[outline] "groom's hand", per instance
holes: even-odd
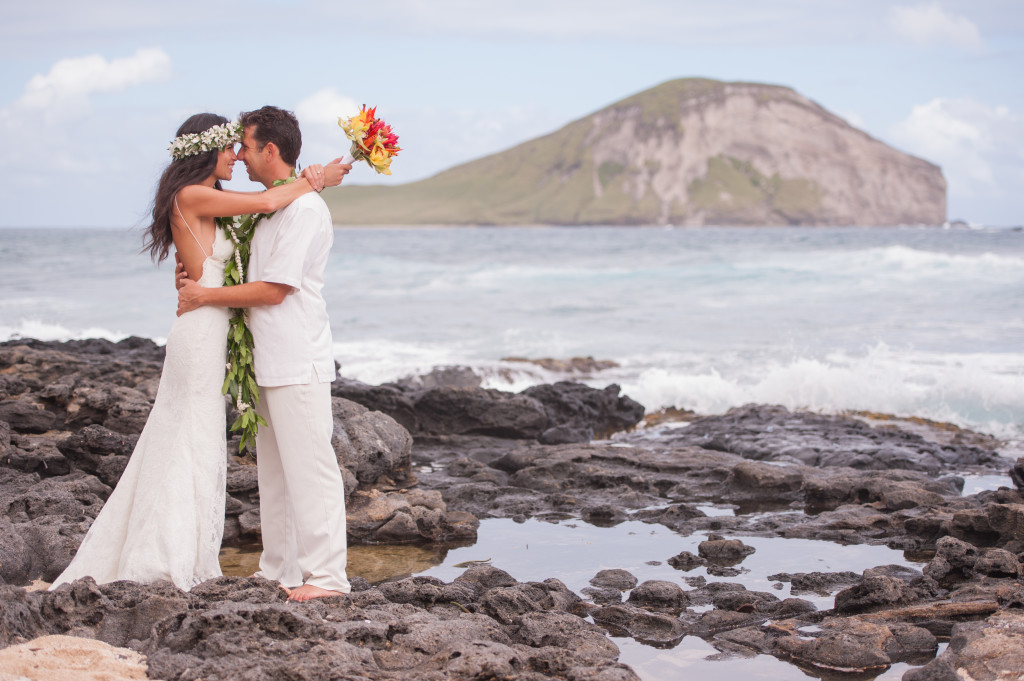
[[[194,281],[189,279],[185,276],[178,279],[179,284],[178,295],[178,305],[176,315],[180,316],[187,312],[197,309],[201,306],[199,298],[204,289]]]
[[[344,177],[352,169],[352,165],[347,163],[341,163],[342,158],[340,157],[333,160],[324,167],[324,186],[327,187],[340,185]]]
[[[188,280],[188,275],[178,253],[175,252],[176,269],[175,270],[175,282],[176,288],[180,290],[184,286],[184,282]]]
[[[335,159],[325,166],[318,164],[313,164],[307,167],[301,172],[300,177],[305,178],[314,190],[319,192],[326,187],[336,186],[340,184],[343,178],[352,168],[351,164],[342,164],[340,157]]]

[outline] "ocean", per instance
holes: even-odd
[[[506,359],[591,357],[618,364],[583,379],[598,388],[614,382],[650,411],[671,406],[710,415],[753,401],[821,411],[865,410],[951,422],[1019,444],[1024,433],[1024,231],[1004,229],[876,228],[418,227],[337,229],[325,285],[337,357],[344,376],[376,384],[452,365],[472,367],[489,387],[510,391],[576,376]],[[162,343],[176,309],[172,265],[157,267],[142,253],[140,229],[4,229],[0,229],[0,340],[22,337],[46,339],[150,337]]]

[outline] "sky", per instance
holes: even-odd
[[[296,112],[305,140],[300,163],[327,162],[348,148],[336,120],[366,103],[395,128],[404,149],[388,179],[358,165],[346,183],[410,182],[542,135],[626,97],[675,78],[695,77],[788,85],[881,141],[940,165],[948,183],[948,218],[995,226],[1024,225],[1024,3],[1019,0],[890,1],[886,0],[630,0],[379,0],[359,4],[342,0],[177,0],[173,3],[144,3],[133,0],[39,0],[0,7],[0,144],[0,226],[144,226],[158,177],[169,161],[167,147],[180,123],[191,114],[209,110],[235,119],[239,112],[271,103]],[[230,188],[255,190],[239,164]]]

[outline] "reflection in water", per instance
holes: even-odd
[[[962,475],[961,477],[965,480],[962,496],[967,496],[988,490],[996,490],[1002,487],[1007,487],[1012,489],[1014,486],[1012,479],[1007,475]]]
[[[261,544],[248,544],[239,546],[222,547],[219,557],[221,569],[225,576],[238,576],[247,577],[259,570],[258,564],[261,548]]]
[[[736,537],[757,550],[736,566],[744,572],[736,577],[722,578],[711,575],[702,566],[684,573],[667,565],[667,560],[683,551],[698,553],[698,545],[708,537],[703,532],[683,537],[662,525],[629,521],[610,527],[598,527],[578,520],[555,523],[533,520],[517,523],[509,519],[482,519],[476,545],[451,550],[443,562],[426,570],[425,574],[450,582],[465,570],[454,566],[464,561],[490,558],[492,565],[508,572],[519,581],[539,581],[551,577],[556,577],[577,593],[589,585],[589,581],[600,569],[615,568],[628,570],[641,581],[653,579],[673,581],[689,589],[683,578],[701,576],[711,581],[740,583],[750,590],[768,591],[783,599],[790,595],[790,584],[767,579],[775,573],[862,571],[871,567],[890,564],[922,568],[900,551],[877,545],[845,545],[817,540],[758,537]],[[796,595],[811,601],[820,609],[832,608],[834,597],[801,593]]]
[[[441,546],[379,545],[350,545],[348,549],[347,573],[349,577],[363,577],[372,584],[408,576],[421,572],[444,562],[449,549]],[[262,547],[259,543],[223,548],[220,554],[220,561],[223,574],[231,576],[249,576],[259,570],[258,563]]]
[[[800,667],[765,654],[756,654],[751,650],[749,656],[741,652],[723,653],[701,638],[687,636],[675,648],[663,650],[641,645],[631,639],[613,638],[622,651],[619,660],[631,666],[643,681],[677,681],[685,679],[713,679],[717,681],[790,681],[816,679],[824,681],[900,681],[905,673],[916,666],[905,663],[896,663],[877,674],[869,673],[855,674]]]
[[[406,577],[426,570],[443,562],[448,552],[448,547],[397,545],[399,546],[375,546],[362,545],[348,547],[348,573],[350,577],[359,576],[374,584],[390,579]]]

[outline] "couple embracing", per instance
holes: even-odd
[[[266,421],[256,439],[263,551],[258,575],[278,582],[294,601],[350,592],[346,571],[346,532],[343,482],[331,443],[333,426],[330,385],[335,376],[331,331],[323,298],[324,272],[334,236],[330,212],[316,192],[339,183],[352,166],[338,162],[307,167],[295,182],[274,186],[293,175],[302,141],[298,124],[292,113],[270,106],[242,114],[237,125],[215,114],[196,114],[183,123],[171,148],[174,159],[160,179],[145,242],[153,258],[162,262],[174,245],[182,269],[177,318],[167,338],[165,362],[152,411],[123,475],[67,568],[50,588],[88,576],[101,583],[125,579],[142,582],[169,580],[185,591],[221,573],[218,559],[224,524],[226,464],[226,414],[222,391],[230,308],[248,308],[256,375],[261,398],[256,410]],[[255,230],[245,284],[223,287],[225,263],[233,256],[234,244],[214,222],[217,217],[273,212]],[[220,181],[230,179],[235,160],[243,161],[251,179],[268,187],[265,192],[222,191]]]

